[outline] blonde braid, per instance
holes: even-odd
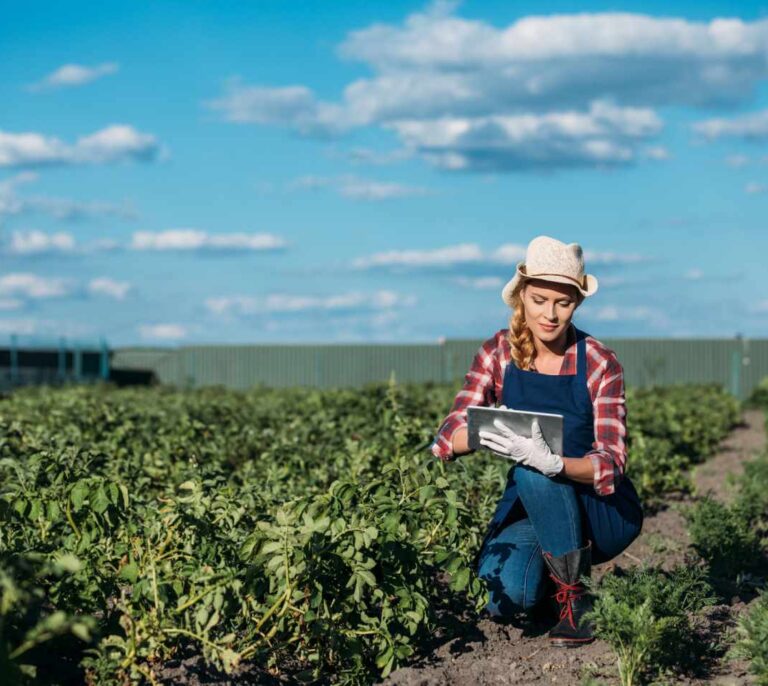
[[[530,370],[536,356],[536,351],[533,339],[533,335],[525,320],[525,313],[521,295],[522,287],[518,287],[512,294],[512,301],[514,310],[509,320],[508,340],[511,346],[512,360],[519,369]]]

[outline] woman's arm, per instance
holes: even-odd
[[[476,354],[464,381],[463,388],[456,394],[452,408],[439,429],[431,448],[433,455],[445,461],[469,452],[466,410],[470,405],[495,406],[497,400],[496,387],[501,367],[499,359],[501,339],[505,330],[501,330],[494,336],[485,341]]]
[[[470,452],[468,441],[468,426],[463,426],[455,431],[452,437],[453,452],[457,455],[464,454]]]
[[[592,484],[594,480],[594,467],[593,462],[589,459],[569,457],[563,457],[563,468],[561,475],[574,481],[585,484]]]
[[[592,463],[594,489],[598,495],[609,495],[614,493],[624,474],[627,459],[626,440],[626,411],[623,369],[613,353],[608,351],[602,375],[593,401],[595,440],[593,444],[594,449],[584,456]]]

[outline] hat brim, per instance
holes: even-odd
[[[519,262],[516,267],[516,273],[507,283],[504,287],[501,294],[503,301],[511,307],[513,307],[512,295],[521,280],[530,280],[534,279],[566,284],[576,287],[584,297],[589,297],[597,292],[598,288],[598,281],[596,277],[591,274],[585,274],[586,289],[582,287],[573,280],[567,277],[561,277],[556,275],[538,276],[531,276],[524,273],[521,269],[525,268],[525,262]]]

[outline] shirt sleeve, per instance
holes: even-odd
[[[453,436],[458,429],[467,426],[466,411],[469,405],[495,406],[496,402],[495,378],[500,368],[498,356],[498,334],[483,343],[475,355],[469,371],[465,376],[462,389],[456,394],[452,408],[439,428],[431,449],[432,454],[445,462],[455,458],[452,441]]]
[[[592,450],[585,455],[592,460],[594,468],[594,489],[598,495],[609,495],[614,493],[624,474],[627,456],[626,445],[626,412],[624,378],[623,369],[614,355],[610,355],[606,360],[603,373],[593,402],[595,437]]]

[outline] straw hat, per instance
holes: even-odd
[[[527,248],[525,260],[517,263],[515,276],[502,289],[502,298],[507,305],[513,306],[512,295],[521,279],[538,279],[565,284],[574,285],[586,298],[597,292],[598,282],[595,276],[584,273],[583,251],[580,245],[576,243],[566,244],[553,238],[541,235],[531,240]]]

